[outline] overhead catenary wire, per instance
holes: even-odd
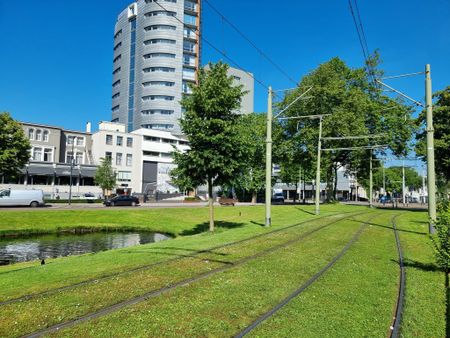
[[[239,69],[244,72],[249,76],[253,78],[256,82],[268,90],[269,90],[269,86],[267,85],[257,78],[251,73],[247,71],[242,67],[234,60],[223,52],[220,49],[210,42],[195,30],[193,30],[193,32],[197,37],[203,41],[221,55],[228,60],[235,66]],[[167,12],[171,12],[168,9],[159,3],[159,0],[154,0],[155,5],[156,4],[162,9]],[[175,16],[172,17],[179,22],[184,26],[185,23],[181,20]]]
[[[222,20],[228,24],[245,40],[264,58],[278,70],[282,74],[290,81],[296,85],[299,83],[293,79],[286,71],[273,60],[263,51],[247,36],[234,24],[222,13],[208,0],[202,0],[208,4],[211,9],[218,15],[220,16]]]

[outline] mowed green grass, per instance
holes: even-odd
[[[207,230],[209,212],[207,207],[183,208],[140,208],[114,209],[110,208],[90,210],[28,210],[0,211],[0,237],[17,234],[44,233],[53,233],[78,228],[103,230],[126,229],[139,229],[166,233],[176,236],[184,234],[191,234]],[[236,207],[215,207],[215,217],[219,227],[235,227],[247,225],[264,225],[264,206],[240,206]],[[314,206],[272,206],[274,226],[287,224],[313,216]],[[329,213],[356,210],[354,206],[324,205],[321,213],[325,215]]]
[[[396,297],[399,270],[394,234],[389,220],[396,215],[405,257],[408,261],[404,318],[402,325],[402,336],[445,337],[445,303],[444,274],[433,267],[432,249],[426,234],[426,212],[371,211],[364,207],[325,205],[322,209],[322,218],[312,215],[313,206],[274,206],[273,211],[273,228],[263,228],[264,207],[216,208],[216,218],[222,226],[213,234],[205,232],[190,236],[181,236],[169,241],[98,253],[50,260],[44,267],[34,262],[0,267],[0,301],[11,299],[114,274],[118,275],[22,301],[0,306],[0,336],[10,337],[19,336],[99,310],[105,307],[218,268],[227,267],[224,271],[98,318],[52,334],[56,336],[77,337],[128,336],[136,337],[153,336],[157,337],[192,336],[228,337],[237,333],[304,283],[339,253],[365,221],[370,221],[360,238],[338,262],[303,293],[252,332],[250,336],[305,337],[370,336],[385,336],[391,323]],[[126,216],[117,217],[122,211],[138,227],[175,234],[200,232],[207,218],[207,208],[193,209],[133,210],[96,210],[82,211],[83,216],[70,216],[72,211],[32,211],[25,217],[35,228],[50,231],[81,226],[115,227],[130,226],[122,223]],[[11,231],[20,221],[19,212],[13,210],[0,220],[0,231]],[[204,249],[253,237],[257,234],[266,234],[261,237],[210,251]],[[306,238],[274,251],[267,250],[309,233]],[[258,253],[263,255],[237,266],[232,264]],[[304,224],[277,232],[269,232],[300,222]],[[336,222],[313,233],[308,232],[331,222]],[[86,220],[86,213],[93,218],[94,224]],[[53,216],[53,223],[47,225],[46,218]],[[197,250],[206,250],[198,255],[192,255]],[[161,263],[156,266],[144,268],[152,263]],[[169,219],[178,220],[179,224],[172,224]],[[9,226],[4,223],[6,219],[12,220]],[[144,267],[136,272],[127,270]]]

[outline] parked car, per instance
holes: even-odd
[[[45,205],[44,198],[44,194],[42,190],[19,190],[5,189],[0,191],[0,206],[25,206],[36,207]]]
[[[95,200],[96,198],[96,196],[92,193],[85,193],[81,195],[80,198],[80,199],[91,200]]]
[[[380,203],[391,203],[391,197],[389,196],[381,196],[379,200]]]
[[[139,199],[136,197],[128,195],[117,195],[117,196],[105,200],[103,204],[106,206],[134,206],[139,205]]]
[[[272,202],[277,203],[281,203],[281,204],[285,202],[284,196],[282,192],[278,192],[274,194],[272,198]]]

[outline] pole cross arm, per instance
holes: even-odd
[[[422,103],[414,99],[409,96],[398,90],[397,90],[381,81],[382,80],[376,79],[375,81],[389,89],[396,93],[413,102],[418,106],[425,107]]]
[[[375,145],[373,146],[369,146],[351,147],[331,148],[326,148],[321,150],[326,151],[330,151],[347,150],[353,150],[368,149],[372,149],[385,148],[389,146],[387,145]]]
[[[289,104],[277,114],[274,118],[277,118],[299,100],[310,91],[313,87],[312,86],[310,87],[300,95],[293,101]]]
[[[334,137],[324,137],[321,139],[326,140],[342,140],[351,139],[349,140],[358,139],[377,138],[380,138],[386,136],[386,134],[377,134],[375,135],[364,135],[352,136]]]

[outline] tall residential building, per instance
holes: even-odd
[[[125,124],[128,132],[141,128],[164,130],[176,133],[180,132],[178,120],[182,113],[180,103],[183,93],[189,93],[188,83],[196,81],[196,72],[199,66],[200,48],[200,42],[197,35],[200,31],[200,0],[138,0],[127,7],[118,17],[115,28],[112,91],[112,121]]]

